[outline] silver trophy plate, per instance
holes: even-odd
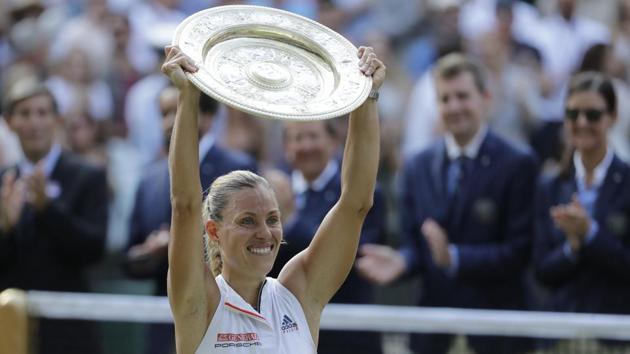
[[[358,68],[357,48],[342,36],[330,29],[312,20],[286,11],[258,6],[233,5],[217,7],[201,11],[189,17],[178,26],[172,41],[199,66],[200,70],[188,75],[190,81],[206,94],[236,109],[264,118],[302,121],[328,119],[346,114],[358,107],[367,97],[372,85],[371,78],[362,74]]]

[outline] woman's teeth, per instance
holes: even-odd
[[[248,247],[248,250],[252,253],[257,254],[261,254],[261,255],[270,253],[272,248],[271,246],[266,246],[268,247]]]

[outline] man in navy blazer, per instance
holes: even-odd
[[[138,278],[153,278],[156,284],[155,295],[166,296],[167,292],[166,276],[168,269],[167,247],[170,236],[169,230],[171,215],[170,196],[170,184],[167,155],[173,126],[178,97],[177,89],[169,86],[163,90],[160,96],[160,109],[163,117],[162,124],[164,135],[162,158],[151,164],[143,176],[137,190],[131,222],[127,256],[126,271],[130,276]],[[218,102],[203,94],[200,100],[200,171],[203,192],[207,190],[211,184],[217,177],[235,170],[245,170],[256,171],[256,163],[245,154],[223,148],[215,143],[211,128],[212,120],[218,109]],[[147,353],[155,354],[172,352],[173,344],[173,329],[171,325],[153,325],[150,332]]]
[[[527,300],[524,276],[529,257],[533,230],[533,198],[538,165],[532,155],[516,148],[489,131],[485,122],[490,100],[481,69],[471,60],[459,54],[451,54],[441,59],[435,69],[436,89],[442,122],[446,131],[445,138],[406,161],[401,178],[402,191],[401,200],[402,231],[407,244],[398,251],[383,246],[365,245],[360,251],[363,256],[356,265],[364,275],[378,283],[388,283],[404,275],[420,273],[424,276],[419,306],[495,309],[525,309]],[[468,343],[479,354],[494,353],[515,353],[526,349],[526,341],[508,338],[469,336]],[[430,335],[417,335],[412,338],[412,348],[418,353],[442,354],[448,351],[453,336],[434,334]]]
[[[277,276],[281,269],[292,257],[306,248],[310,243],[321,222],[340,197],[341,189],[341,171],[339,161],[336,157],[339,145],[335,128],[332,121],[315,121],[306,123],[289,123],[285,125],[284,138],[286,158],[292,168],[290,177],[295,199],[294,213],[288,218],[284,227],[284,238],[287,242],[280,249],[271,276]],[[323,354],[346,353],[381,353],[381,343],[379,334],[364,332],[321,331],[318,346],[318,353]],[[330,303],[373,303],[373,290],[371,284],[359,277],[356,271],[352,270],[345,282],[332,299]],[[360,243],[380,243],[384,233],[385,217],[385,202],[381,191],[376,189],[373,206],[366,218],[361,235]]]
[[[23,78],[15,82],[5,97],[6,118],[8,125],[18,136],[24,155],[23,161],[1,173],[0,192],[0,291],[9,288],[20,288],[26,290],[85,292],[90,290],[86,269],[102,259],[107,229],[107,185],[105,172],[74,155],[64,151],[55,140],[59,127],[63,124],[53,97],[43,84],[35,79]],[[100,353],[98,336],[93,323],[67,320],[52,321],[41,319],[38,324],[38,353],[55,354]]]

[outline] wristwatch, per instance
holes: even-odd
[[[378,91],[376,90],[371,90],[367,97],[371,99],[378,100],[379,96],[380,96]]]

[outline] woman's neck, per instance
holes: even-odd
[[[598,165],[602,162],[606,155],[607,151],[607,147],[605,145],[604,147],[592,150],[593,151],[584,151],[580,152],[581,156],[581,160],[584,167],[587,173],[592,173]]]
[[[233,290],[237,292],[242,298],[254,308],[258,311],[261,310],[257,308],[259,295],[261,287],[265,279],[261,279],[254,277],[247,277],[237,276],[228,271],[224,270],[222,273],[223,277]]]
[[[585,152],[581,152],[581,161],[585,169],[586,174],[585,177],[585,182],[588,187],[592,186],[594,182],[595,176],[594,172],[596,167],[602,162],[605,157],[608,149],[604,146],[603,148],[595,149],[593,151]]]

